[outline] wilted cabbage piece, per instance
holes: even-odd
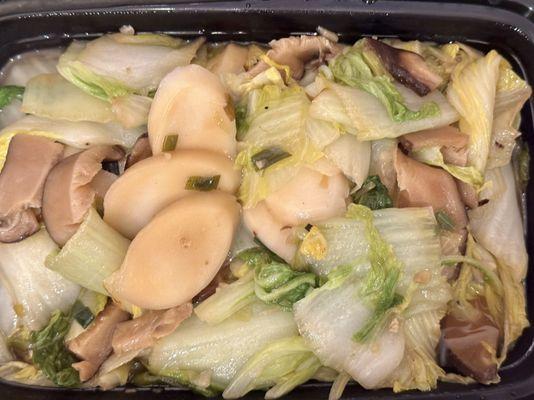
[[[216,324],[231,316],[259,299],[267,304],[279,305],[284,310],[291,311],[293,304],[306,296],[317,284],[315,274],[293,270],[291,266],[285,263],[277,256],[265,248],[253,247],[241,252],[235,257],[245,263],[243,276],[234,282],[219,287],[215,293],[205,300],[195,308],[195,313],[201,320],[210,324]]]
[[[223,399],[234,399],[242,397],[252,390],[270,388],[265,395],[265,399],[273,399],[281,397],[300,384],[304,383],[312,378],[321,365],[318,359],[300,336],[295,336],[274,341],[250,358],[223,392]]]
[[[480,194],[480,199],[489,201],[468,212],[470,223],[470,229],[475,239],[497,259],[499,263],[507,266],[517,282],[521,282],[526,275],[528,258],[525,246],[521,213],[517,196],[515,180],[512,165],[508,164],[504,167],[488,170],[485,177],[487,182],[492,182]]]
[[[315,148],[306,135],[305,125],[308,108],[310,103],[302,88],[296,86],[284,87],[268,84],[259,89],[255,89],[248,94],[246,121],[247,129],[244,134],[243,141],[245,145],[243,150],[237,156],[236,163],[243,168],[244,173],[240,191],[240,199],[244,202],[245,208],[251,207],[294,177],[302,164],[311,163],[319,159],[322,155],[319,150]],[[252,159],[258,153],[275,147],[279,148],[289,155],[258,170]]]
[[[492,138],[487,167],[489,169],[506,165],[511,159],[512,152],[515,148],[516,138],[520,136],[518,129],[520,119],[519,113],[524,104],[530,97],[532,93],[531,87],[515,73],[509,64],[503,60],[499,66],[499,75],[496,92],[492,131]]]
[[[160,340],[154,347],[148,359],[148,368],[153,374],[177,378],[181,383],[194,388],[207,390],[222,391],[230,384],[248,360],[267,346],[279,339],[293,337],[298,333],[291,313],[281,310],[275,306],[266,306],[262,304],[253,304],[241,313],[236,314],[218,324],[210,325],[201,321],[194,316],[183,322],[174,333]],[[285,371],[284,364],[293,360],[287,358],[280,363],[280,369]],[[274,379],[280,374],[275,370]]]
[[[110,104],[100,99],[93,97],[65,79],[58,74],[42,74],[31,79],[28,83],[24,92],[22,107],[22,111],[28,114],[32,114],[40,117],[71,121],[89,121],[105,123],[111,122],[114,118],[111,109]]]
[[[439,322],[444,313],[450,296],[448,286],[441,275],[439,239],[436,232],[436,222],[430,209],[385,209],[372,212],[361,206],[350,206],[344,226],[332,220],[331,230],[324,230],[327,253],[314,259],[314,263],[328,262],[334,267],[328,275],[328,282],[295,305],[295,317],[301,333],[323,363],[341,372],[345,371],[366,388],[391,386],[398,390],[417,388],[425,390],[435,387],[437,379],[444,374],[436,362],[435,347],[439,339]],[[413,374],[408,371],[425,371]]]
[[[499,75],[499,68],[502,58],[496,51],[492,50],[484,57],[471,62],[467,61],[459,65],[454,71],[451,78],[451,83],[447,91],[447,98],[461,116],[459,124],[460,130],[470,136],[468,161],[470,166],[474,167],[483,174],[487,164],[491,141],[497,83]]]
[[[12,303],[20,310],[19,317],[22,325],[31,330],[38,330],[45,326],[53,312],[57,310],[68,312],[77,297],[80,289],[78,285],[67,280],[59,274],[44,267],[46,257],[52,252],[57,250],[57,247],[44,229],[19,243],[0,244],[0,253],[2,257],[0,263],[0,274],[11,295]]]
[[[56,311],[52,315],[47,325],[42,329],[31,333],[32,351],[32,361],[40,368],[44,375],[57,385],[67,387],[76,386],[80,384],[80,379],[77,371],[70,365],[77,360],[65,347],[64,340],[70,325],[70,315],[62,313],[61,311]]]
[[[91,208],[86,215],[83,221],[75,233],[60,250],[53,251],[47,256],[45,264],[47,268],[60,274],[71,281],[75,282],[81,286],[104,295],[109,295],[103,286],[103,281],[116,270],[120,267],[130,243],[129,241],[104,222],[95,209]]]
[[[410,90],[398,84],[392,85],[404,101],[406,105],[414,109],[420,110],[416,118],[409,119],[401,118],[397,120],[391,117],[389,111],[380,100],[366,90],[327,81],[324,85],[338,98],[338,102],[324,104],[324,107],[330,109],[322,112],[327,115],[321,119],[338,123],[330,115],[346,114],[343,118],[343,127],[347,132],[354,133],[359,140],[375,140],[385,138],[394,138],[410,132],[440,127],[450,124],[458,120],[458,115],[440,91],[434,91],[423,97],[418,96]],[[425,109],[421,110],[424,104],[431,104]],[[398,98],[394,104],[400,104]],[[342,109],[338,108],[341,103]]]
[[[344,134],[322,149],[327,158],[341,170],[343,174],[359,187],[363,185],[368,176],[371,156],[371,142],[360,141],[352,135],[348,134]]]
[[[97,145],[119,145],[126,148],[132,147],[139,136],[143,135],[143,129],[139,127],[135,128],[127,129],[116,123],[109,123],[105,124],[94,122],[82,121],[74,122],[63,120],[56,120],[29,115],[0,130],[0,168],[3,166],[11,139],[14,135],[21,133],[43,136],[73,147],[77,149],[85,149]]]
[[[151,34],[131,35],[120,33],[103,36],[90,42],[74,41],[60,58],[57,68],[59,73],[67,80],[93,96],[109,101],[114,98],[127,95],[132,93],[146,95],[156,89],[161,79],[175,67],[189,64],[204,41],[201,37],[189,43],[165,35]]]

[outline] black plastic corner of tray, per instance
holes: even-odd
[[[320,25],[339,33],[342,41],[351,42],[363,35],[439,41],[460,40],[482,49],[496,48],[511,61],[515,69],[534,85],[534,0],[475,0],[462,2],[445,0],[440,1],[406,0],[309,0],[175,1],[162,4],[162,0],[74,0],[22,1],[0,0],[0,66],[17,54],[32,49],[64,45],[74,38],[90,38],[103,33],[117,30],[122,24],[131,24],[139,31],[158,31],[189,37],[204,35],[211,40],[267,41],[290,34],[311,33]],[[491,386],[475,385],[439,384],[438,389],[428,393],[410,392],[394,394],[389,390],[366,391],[356,385],[348,386],[343,398],[364,400],[393,398],[397,399],[498,400],[534,398],[534,328],[528,328],[518,342],[501,372],[502,380],[500,384]],[[31,387],[0,381],[0,399],[33,400],[41,399],[62,400],[78,399],[121,400],[171,399],[192,400],[201,397],[181,388],[120,388],[107,392],[96,390],[77,390]],[[526,281],[529,318],[534,323],[534,218],[527,214],[527,246],[530,254],[529,271]],[[312,400],[328,398],[329,384],[309,383],[296,389],[284,398]],[[531,98],[522,112],[522,133],[534,155],[534,102]],[[527,187],[527,210],[534,210],[534,183]],[[263,393],[255,392],[248,395],[249,399],[263,399]]]

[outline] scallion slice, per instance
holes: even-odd
[[[164,140],[162,148],[162,151],[172,151],[176,148],[178,137],[178,135],[167,135]]]
[[[220,178],[220,175],[216,175],[214,176],[192,176],[187,180],[185,188],[188,190],[209,191],[217,189]]]
[[[443,230],[449,231],[453,231],[455,227],[454,223],[450,216],[445,212],[440,210],[435,213],[436,220],[440,228]]]
[[[252,156],[251,159],[254,165],[257,170],[263,170],[267,168],[275,163],[291,156],[291,154],[280,148],[275,146],[275,147],[268,148],[260,151]]]
[[[74,304],[72,308],[72,316],[83,328],[87,328],[94,318],[94,316],[89,308],[82,303],[81,301],[77,300]]]

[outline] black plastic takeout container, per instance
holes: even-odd
[[[174,2],[170,4],[147,0],[87,0],[5,1],[0,1],[0,66],[16,55],[29,50],[64,45],[74,38],[91,38],[110,31],[116,31],[121,25],[130,24],[138,31],[158,31],[186,37],[206,36],[211,41],[267,41],[292,34],[313,34],[318,24],[340,34],[341,41],[351,43],[361,36],[395,37],[443,42],[458,40],[484,50],[494,48],[501,52],[530,83],[534,86],[534,0],[494,0],[456,1],[318,0],[275,0]],[[519,340],[501,371],[502,383],[491,386],[475,385],[439,384],[438,389],[430,393],[410,392],[395,394],[390,390],[366,391],[356,385],[348,385],[343,396],[347,399],[491,399],[500,400],[526,398],[534,398],[534,328],[528,328]],[[44,388],[31,387],[0,381],[0,399],[28,400],[33,399],[102,399],[197,399],[201,397],[183,388],[120,388],[107,392],[96,390]],[[534,215],[527,220],[527,244],[530,254],[530,271],[527,277],[529,320],[534,322]],[[284,398],[313,400],[327,398],[331,384],[309,383],[296,389]],[[534,102],[532,98],[523,110],[522,127],[523,135],[534,155]],[[534,182],[527,189],[527,209],[534,209]],[[255,392],[248,395],[249,400],[263,398],[263,392]]]

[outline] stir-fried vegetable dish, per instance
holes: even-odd
[[[130,26],[90,41],[73,41],[67,48],[26,53],[3,68],[0,101],[0,378],[25,384],[63,387],[184,386],[203,395],[237,399],[254,390],[263,390],[267,399],[279,398],[307,381],[331,382],[330,400],[341,398],[346,385],[358,384],[366,389],[431,391],[441,382],[498,384],[500,367],[527,324],[524,281],[527,271],[523,198],[528,178],[529,154],[520,134],[520,111],[531,95],[531,88],[498,51],[481,52],[457,41],[445,44],[364,37],[352,44],[339,42],[336,34],[320,27],[317,35],[280,38],[268,43],[208,43],[202,38],[188,41],[162,34],[136,33]]]

